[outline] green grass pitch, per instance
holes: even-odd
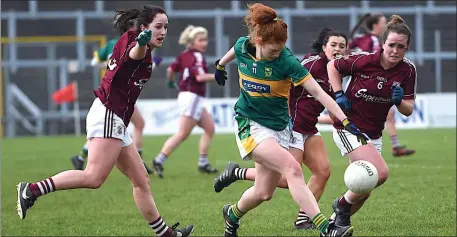
[[[1,180],[1,236],[155,236],[137,210],[134,202],[130,182],[118,170],[114,170],[99,190],[73,190],[58,192],[40,198],[29,211],[25,220],[20,220],[16,213],[16,184],[20,181],[37,181],[72,167],[69,158],[80,150],[85,139],[68,136],[60,137],[32,137],[2,140]],[[431,236],[456,235],[456,128],[450,129],[400,130],[399,137],[401,142],[417,149],[417,153],[411,157],[399,159],[391,157],[388,136],[384,140],[384,157],[390,167],[390,177],[384,185],[375,191],[362,210],[352,218],[356,236]],[[221,209],[224,204],[236,202],[243,191],[253,183],[246,181],[240,181],[225,189],[220,193],[215,193],[212,186],[215,175],[202,175],[197,172],[198,146],[199,136],[191,136],[169,159],[165,164],[165,179],[161,180],[154,176],[150,178],[151,189],[163,218],[170,225],[179,220],[182,225],[195,224],[194,236],[223,236],[224,223],[221,216]],[[293,225],[298,209],[287,190],[278,189],[271,201],[263,204],[243,217],[239,233],[242,236],[318,236],[317,231],[299,231],[294,229]],[[331,202],[345,191],[343,175],[347,162],[346,158],[341,157],[329,133],[323,133],[330,157],[332,174],[320,204],[322,212],[328,217],[331,213]],[[209,156],[212,164],[221,171],[225,168],[228,161],[235,161],[245,167],[252,167],[253,163],[240,160],[233,135],[215,135]],[[158,151],[166,138],[167,137],[146,137],[144,143],[144,158],[148,164]],[[305,170],[305,177],[309,178],[309,172]]]

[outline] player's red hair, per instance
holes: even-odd
[[[248,13],[244,20],[249,29],[250,42],[255,45],[255,38],[260,37],[262,40],[262,42],[277,43],[284,43],[288,40],[287,31],[287,24],[281,19],[279,19],[275,10],[269,7],[259,3],[256,3],[252,5],[248,5]]]

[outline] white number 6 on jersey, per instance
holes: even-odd
[[[382,89],[383,85],[383,82],[382,81],[378,83],[377,87],[378,89]]]

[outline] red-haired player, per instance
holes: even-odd
[[[352,29],[350,37],[353,38],[349,45],[349,49],[358,52],[362,51],[372,53],[377,51],[381,49],[380,37],[382,33],[386,26],[386,19],[384,15],[380,13],[370,14],[372,13],[367,13],[360,19],[356,26]],[[392,154],[396,157],[414,154],[416,150],[408,149],[403,145],[402,146],[397,136],[397,131],[395,125],[394,108],[392,107],[389,111],[387,118],[386,125],[386,129],[389,134],[390,139],[392,146]],[[354,37],[355,32],[361,27],[365,33],[359,36]]]
[[[291,86],[290,90],[289,105],[291,120],[292,133],[293,137],[289,145],[289,151],[300,164],[304,164],[311,170],[311,176],[307,185],[317,201],[321,198],[330,174],[330,166],[327,151],[325,147],[324,142],[316,126],[325,107],[310,94],[307,90],[300,86],[295,87]],[[334,96],[328,78],[327,67],[327,63],[338,56],[346,54],[347,48],[347,39],[346,35],[328,28],[324,28],[320,33],[318,38],[313,44],[314,53],[310,53],[304,57],[301,63],[311,74],[327,94]],[[214,186],[216,192],[220,192],[221,190],[237,180],[249,180],[254,181],[256,176],[256,168],[239,168],[239,164],[231,163],[228,169],[229,173],[222,178],[216,179]],[[315,228],[310,217],[301,209],[294,224],[296,229],[310,229]],[[287,180],[283,176],[277,186],[283,188],[288,188]]]

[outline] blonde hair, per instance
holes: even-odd
[[[205,35],[206,37],[208,34],[208,32],[206,28],[199,26],[188,25],[184,31],[181,34],[179,38],[179,44],[184,45],[186,45],[190,43],[194,40],[196,35],[201,33]]]

